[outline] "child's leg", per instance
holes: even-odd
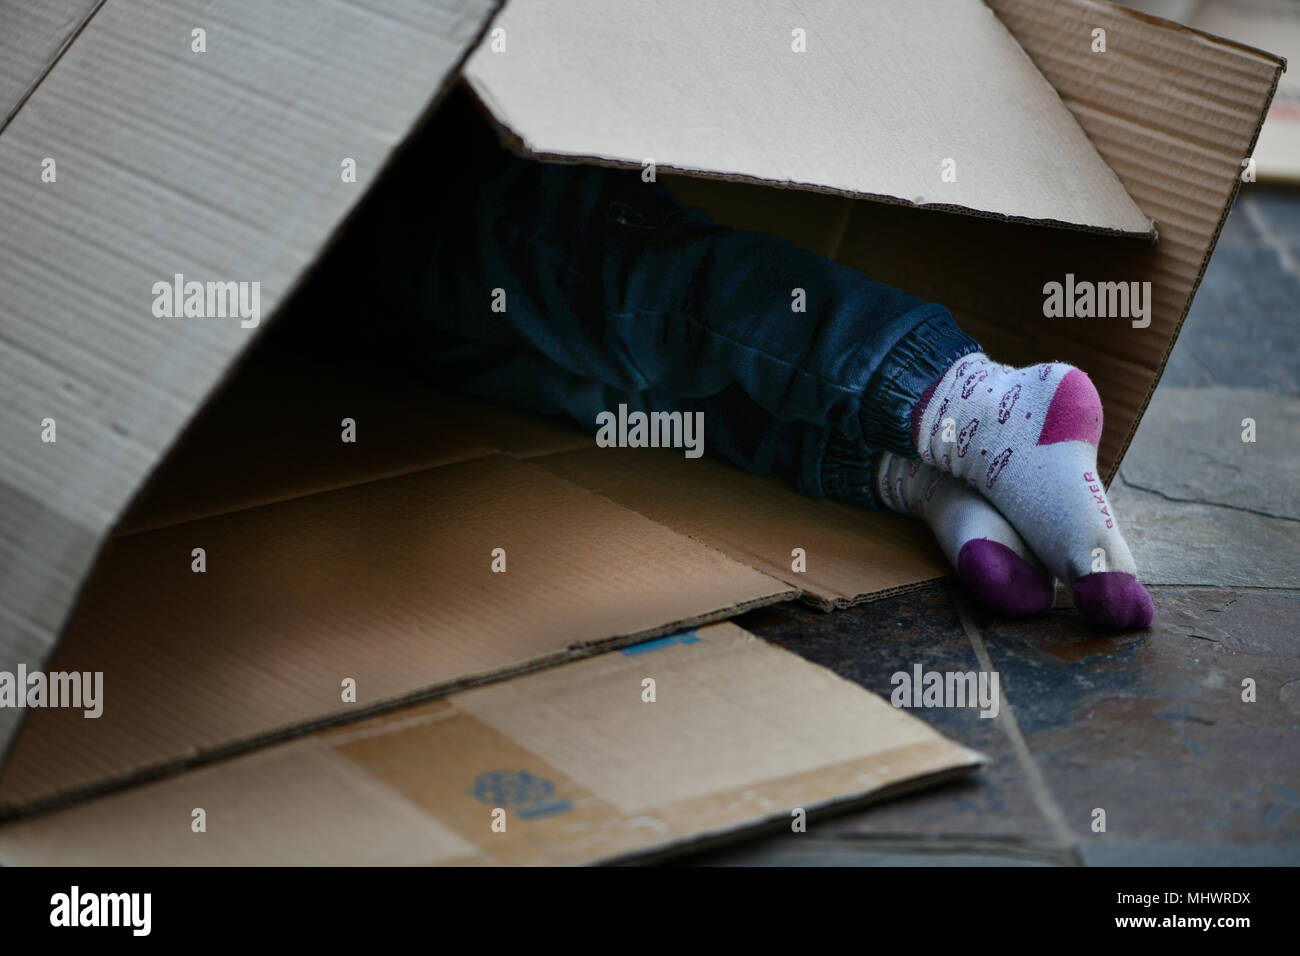
[[[868,279],[860,273],[770,235],[726,230],[700,211],[683,209],[660,183],[643,181],[640,171],[534,162],[505,153],[468,104],[455,101],[408,151],[392,177],[380,186],[353,236],[354,255],[368,270],[375,309],[440,337],[451,335],[508,349],[531,349],[573,374],[616,389],[702,399],[736,389],[777,422],[798,422],[843,434],[863,446],[912,455],[910,413],[924,389],[959,357],[979,349],[943,308]]]
[[[846,463],[826,460],[826,429],[799,421],[777,421],[735,387],[704,398],[685,398],[654,389],[639,390],[621,389],[575,374],[535,352],[503,357],[491,346],[470,346],[456,352],[461,368],[447,371],[460,391],[544,414],[564,414],[589,431],[596,431],[597,416],[627,406],[627,412],[674,412],[702,418],[702,428],[691,433],[701,452],[725,459],[752,474],[783,476],[801,493],[816,497],[830,497],[861,504],[872,505],[867,461],[854,456]],[[483,362],[469,358],[477,351]],[[467,375],[465,368],[477,368]]]

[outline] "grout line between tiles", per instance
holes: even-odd
[[[1005,733],[1024,772],[1034,801],[1063,847],[1071,854],[1077,865],[1081,865],[1076,841],[1061,809],[1052,795],[1039,767],[1035,761],[1021,732],[1010,701],[999,681],[999,712],[996,720]],[[965,597],[955,588],[949,588],[964,631],[973,648],[981,668],[990,674],[994,669],[990,654],[974,621]]]

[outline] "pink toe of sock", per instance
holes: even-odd
[[[1152,599],[1147,591],[1133,575],[1123,572],[1098,572],[1083,576],[1074,583],[1073,590],[1074,604],[1081,614],[1089,619],[1108,626],[1120,628],[1144,628],[1151,624],[1154,612]]]
[[[1014,551],[1001,543],[987,539],[974,539],[964,544],[958,555],[957,569],[960,576],[981,603],[1001,613],[1012,615],[1028,615],[1046,610],[1053,605],[1055,596],[1053,584],[1049,576],[1029,563]]]
[[[1039,446],[1068,441],[1085,441],[1097,447],[1102,431],[1102,408],[1099,396],[1093,384],[1086,374],[1077,369],[1072,369],[1061,380],[1048,407],[1044,424],[1038,442]]]

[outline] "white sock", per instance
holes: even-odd
[[[1152,615],[1151,598],[1135,578],[1136,566],[1119,529],[1097,471],[1096,452],[1102,425],[1101,402],[1086,374],[1060,362],[1020,369],[1000,365],[977,353],[963,357],[945,372],[919,404],[913,417],[913,437],[922,459],[960,478],[994,504],[1053,575],[1070,584],[1079,611],[1093,620],[1119,627],[1149,626]]]

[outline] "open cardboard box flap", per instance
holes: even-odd
[[[659,168],[988,216],[1121,234],[1152,235],[1152,221],[1131,199],[1055,92],[983,0],[911,0],[907,4],[824,0],[807,14],[780,0],[703,4],[685,0],[605,4],[512,0],[495,25],[516,41],[506,54],[481,46],[465,67],[472,87],[521,147],[542,158]],[[941,179],[944,163],[951,162],[952,177]]]
[[[32,710],[0,778],[0,807],[17,809],[379,707],[536,668],[578,654],[799,595],[824,608],[879,596],[944,574],[937,552],[894,517],[802,499],[776,482],[667,454],[593,453],[573,431],[439,398],[391,406],[385,450],[342,461],[313,442],[338,444],[338,409],[295,405],[302,429],[275,419],[261,437],[271,464],[228,482],[213,452],[223,413],[218,401],[127,520],[67,622],[96,556],[155,466],[222,381],[253,334],[237,322],[154,319],[149,289],[162,277],[259,279],[264,317],[276,312],[488,22],[492,3],[399,3],[380,17],[358,6],[228,0],[217,19],[161,0],[93,5],[68,1],[60,58],[42,81],[3,78],[6,96],[29,95],[0,136],[0,219],[3,223],[0,432],[7,437],[0,473],[0,670],[41,667],[67,628],[50,670],[105,670],[115,703],[95,722],[73,711]],[[691,30],[625,8],[643,40],[633,74],[662,78],[661,95],[687,111],[697,94],[714,109],[753,89],[727,80],[772,71],[756,102],[781,103],[791,129],[767,129],[753,104],[738,113],[738,128],[701,131],[637,97],[630,113],[594,111],[570,128],[563,96],[532,100],[527,88],[557,81],[530,49],[560,57],[572,4],[536,21],[528,3],[504,17],[508,54],[478,53],[469,80],[498,121],[543,153],[639,164],[648,158],[698,174],[673,185],[726,222],[782,234],[950,308],[1003,361],[1072,360],[1096,380],[1107,411],[1101,467],[1112,473],[1156,383],[1228,209],[1283,64],[1276,57],[1091,0],[992,0],[991,8],[1042,74],[1034,73],[985,9],[971,3],[879,9],[881,25],[900,15],[912,25],[894,43],[950,52],[957,63],[915,86],[895,81],[910,59],[898,49],[849,65],[841,38],[864,37],[866,4],[829,4],[804,25],[744,3],[681,9]],[[1151,325],[1042,318],[1042,286],[1069,273],[1101,281],[1151,281]],[[978,85],[982,68],[994,86],[1017,76],[1027,116],[1005,121],[1007,102],[966,90],[955,102],[927,102]],[[716,86],[697,91],[708,50],[741,39],[772,46],[757,60],[714,60]],[[833,73],[789,49],[794,27],[841,58]],[[510,545],[507,575],[465,558],[497,538]],[[604,5],[582,43],[620,33]],[[339,676],[356,676],[365,705],[340,704]],[[176,42],[206,19],[209,54]],[[22,710],[0,710],[0,742],[13,739]],[[499,77],[489,57],[517,55],[526,70]],[[662,136],[662,148],[623,127],[634,116]],[[210,555],[205,575],[190,573],[190,550],[201,543]],[[261,447],[252,421],[225,448]],[[59,157],[57,184],[32,174],[48,155]],[[356,158],[359,184],[340,183],[340,157]],[[692,51],[680,75],[669,72],[678,38]],[[809,552],[809,573],[790,573],[791,547]],[[774,38],[727,33],[747,23],[778,30]],[[38,442],[42,419],[58,421],[58,443]],[[880,88],[921,112],[877,105]],[[943,158],[957,159],[957,183],[941,182]],[[823,156],[844,129],[847,159]],[[237,39],[240,54],[213,55],[213,43]],[[1096,28],[1107,30],[1107,53],[1090,52]]]

